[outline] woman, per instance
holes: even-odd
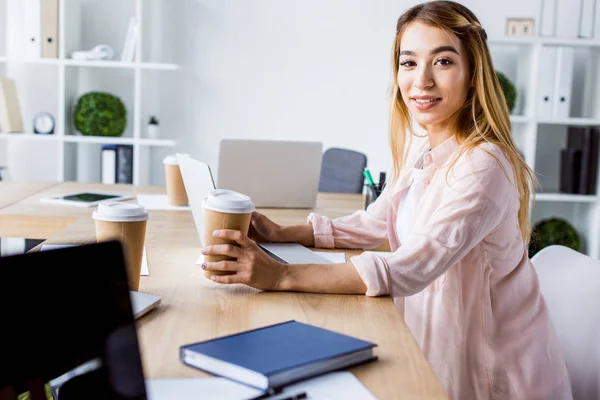
[[[203,268],[218,271],[233,271],[233,275],[212,277],[219,283],[243,283],[260,289],[392,296],[399,310],[449,396],[454,399],[571,399],[570,384],[565,365],[526,247],[530,237],[529,202],[534,180],[532,172],[521,158],[511,138],[509,113],[492,64],[484,30],[475,16],[465,7],[451,1],[435,1],[412,7],[399,18],[393,53],[394,84],[392,96],[390,141],[394,158],[394,179],[378,199],[364,211],[333,220],[312,213],[306,226],[278,226],[260,214],[253,215],[250,237],[258,241],[284,241],[325,248],[374,248],[388,240],[394,253],[382,255],[366,251],[344,264],[324,265],[282,265],[260,251],[254,242],[237,231],[217,231],[214,235],[238,241],[241,246],[214,246],[202,250],[209,254],[224,254],[237,258],[235,262],[206,263]],[[416,135],[410,121],[415,120],[427,135]]]

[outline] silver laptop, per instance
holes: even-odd
[[[161,301],[161,297],[160,296],[147,293],[134,291],[130,291],[130,295],[132,306],[133,313],[135,318],[139,318],[160,305]],[[64,244],[66,245],[42,245],[39,251],[45,251],[62,248],[73,247],[78,246],[76,245]]]
[[[220,141],[218,176],[218,188],[234,190],[250,196],[257,207],[262,208],[315,208],[320,175],[323,145],[319,142],[254,140],[238,139],[224,139]]]
[[[178,153],[177,157],[184,184],[188,198],[194,221],[201,244],[204,246],[203,227],[203,215],[202,202],[215,187],[214,180],[209,166],[186,155],[183,156]],[[313,252],[300,244],[294,243],[257,243],[267,254],[281,262],[291,264],[308,264],[312,263],[325,264],[333,263],[331,261]],[[196,262],[198,265],[204,261],[202,256]]]

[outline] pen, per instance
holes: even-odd
[[[279,400],[295,400],[306,399],[307,397],[307,396],[306,392],[301,392],[290,396],[278,399]]]
[[[368,169],[364,169],[363,174],[365,178],[370,186],[374,186],[375,185],[369,170]]]

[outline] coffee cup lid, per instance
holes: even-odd
[[[148,219],[148,213],[144,206],[137,204],[109,201],[98,203],[98,209],[93,212],[93,218],[100,221],[117,222],[131,222],[144,221]]]
[[[176,154],[168,155],[163,159],[163,163],[167,165],[176,165],[180,164],[178,162],[177,155],[186,157],[190,157],[190,155],[189,154],[185,154],[180,153]]]
[[[237,214],[244,214],[252,212],[255,210],[255,206],[249,196],[231,190],[223,189],[213,189],[203,203],[204,207],[219,212],[223,212]]]

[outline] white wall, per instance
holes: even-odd
[[[387,103],[391,66],[391,48],[397,19],[403,11],[418,2],[391,0],[258,0],[252,1],[230,0],[184,0],[185,7],[178,7],[182,17],[175,20],[186,30],[182,40],[173,42],[174,53],[179,54],[186,68],[187,90],[182,100],[189,114],[186,120],[192,154],[216,166],[219,140],[226,137],[295,140],[320,140],[326,147],[337,146],[366,152],[373,175],[390,168],[391,162],[387,133],[388,120]],[[539,1],[512,0],[501,2],[490,0],[462,1],[477,14],[491,38],[503,36],[506,17],[532,16],[537,19],[540,6]]]
[[[366,153],[374,176],[392,166],[387,135],[388,115],[387,110],[388,86],[390,82],[391,47],[397,19],[402,12],[418,2],[403,0],[146,0],[144,4],[145,13],[154,24],[144,35],[144,60],[174,62],[183,65],[179,72],[149,73],[147,79],[158,86],[157,92],[143,93],[147,111],[159,110],[164,136],[178,138],[177,151],[186,151],[216,167],[220,138],[246,138],[323,141],[325,148],[335,146],[355,149]],[[134,0],[80,0],[82,6],[82,29],[85,33],[80,44],[85,48],[95,44],[91,38],[101,37],[103,42],[113,45],[119,55],[128,19],[133,11]],[[539,17],[540,0],[464,0],[465,4],[479,17],[491,38],[503,37],[506,17]],[[161,151],[156,151],[152,172],[154,183],[162,183]],[[18,168],[25,149],[16,147],[9,155],[11,168]],[[112,22],[107,25],[93,19],[108,16]],[[116,19],[112,17],[117,6],[124,14]],[[34,159],[38,156],[29,148],[28,155]],[[12,175],[31,177],[29,173]]]

